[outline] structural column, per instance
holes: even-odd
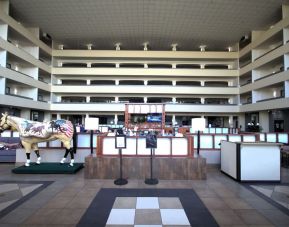
[[[176,123],[176,116],[174,114],[172,117],[172,125],[173,127]]]
[[[200,115],[202,116],[200,117],[205,119],[205,127],[208,127],[208,119],[204,116],[206,115]]]
[[[26,109],[21,109],[20,117],[22,118],[29,119],[30,119],[30,110]]]
[[[205,104],[205,98],[201,97],[201,104]]]
[[[43,121],[46,121],[47,122],[51,120],[51,114],[49,112],[45,111],[44,113],[44,117]]]
[[[119,115],[115,114],[114,119],[114,124],[117,125],[118,123],[118,116]]]
[[[245,119],[245,114],[243,113],[238,116],[239,126],[241,131],[245,131],[246,130]]]
[[[5,88],[6,84],[6,78],[2,77],[4,78],[0,78],[0,94],[5,94],[6,92],[6,86]]]
[[[265,132],[269,132],[269,112],[267,111],[260,111],[259,114],[259,126],[262,127],[262,131]]]
[[[233,128],[233,115],[229,115],[229,127],[232,128]]]

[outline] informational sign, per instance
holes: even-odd
[[[88,130],[98,130],[99,126],[99,118],[85,118],[85,129]]]
[[[157,148],[157,137],[156,135],[152,133],[148,133],[146,136],[146,148]]]
[[[191,124],[192,123],[190,132],[204,131],[205,129],[205,118],[192,118],[191,120]]]
[[[115,148],[118,149],[126,148],[126,136],[124,135],[117,135],[115,138]]]

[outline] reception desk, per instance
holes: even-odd
[[[192,136],[184,137],[166,137],[160,136],[162,137],[157,137],[157,148],[155,148],[155,155],[158,156],[183,156],[187,157],[188,156],[192,157],[194,150],[194,140]],[[139,136],[127,136],[126,141],[126,148],[121,150],[124,156],[150,156],[150,149],[146,147],[146,138]],[[118,149],[115,148],[115,136],[99,136],[97,143],[97,156],[113,156],[118,155]]]
[[[239,181],[280,181],[280,143],[254,142],[237,142],[221,141],[221,171],[233,178]]]
[[[202,180],[206,179],[206,159],[200,156],[194,158],[194,143],[192,135],[187,137],[157,137],[157,148],[154,149],[153,168],[154,176],[159,179],[170,180]],[[119,150],[115,148],[115,136],[99,136],[97,143],[97,155],[91,155],[85,158],[85,170],[84,177],[90,179],[115,179],[119,176],[120,162],[118,154],[119,154]],[[128,136],[126,139],[126,148],[122,148],[122,161],[123,177],[131,179],[144,179],[149,177],[150,173],[150,160],[151,149],[146,147],[146,138],[139,136]]]

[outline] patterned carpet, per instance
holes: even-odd
[[[102,188],[93,200],[86,212],[82,217],[77,226],[82,227],[88,226],[109,227],[123,226],[130,227],[153,227],[172,226],[170,227],[183,226],[185,227],[192,226],[208,227],[219,226],[215,220],[193,189],[120,189]]]
[[[176,226],[181,225],[185,227],[189,227],[190,225],[188,219],[179,199],[180,198],[174,197],[117,197],[115,201],[106,224],[106,226],[110,226],[112,227],[121,225],[148,226],[156,226],[171,225]]]

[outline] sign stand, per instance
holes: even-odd
[[[150,178],[145,179],[145,184],[152,185],[154,185],[158,184],[158,180],[157,178],[153,178],[153,158],[154,150],[155,149],[151,148],[150,163]]]
[[[197,154],[199,157],[200,149],[200,130],[198,130],[197,133]]]
[[[204,131],[205,129],[205,118],[193,118],[191,119],[192,129],[191,131],[193,132],[197,131],[197,155],[194,157],[198,157],[200,153],[200,131]]]
[[[155,150],[153,149],[157,148],[157,137],[154,132],[149,132],[147,136],[146,137],[146,148],[150,148],[151,152],[150,157],[150,178],[147,178],[145,179],[145,183],[149,185],[154,185],[158,184],[158,180],[157,178],[153,178],[153,155],[155,154]]]
[[[98,130],[99,122],[99,118],[87,118],[89,117],[85,118],[85,128],[86,130],[90,130],[90,146],[91,154],[93,154],[93,130]]]
[[[117,185],[124,185],[128,183],[128,181],[127,180],[123,178],[122,163],[122,148],[126,148],[126,136],[124,135],[116,135],[115,140],[115,148],[118,148],[119,150],[120,167],[120,174],[119,178],[114,181],[114,184]]]
[[[93,130],[90,130],[90,144],[91,154],[93,154]]]

